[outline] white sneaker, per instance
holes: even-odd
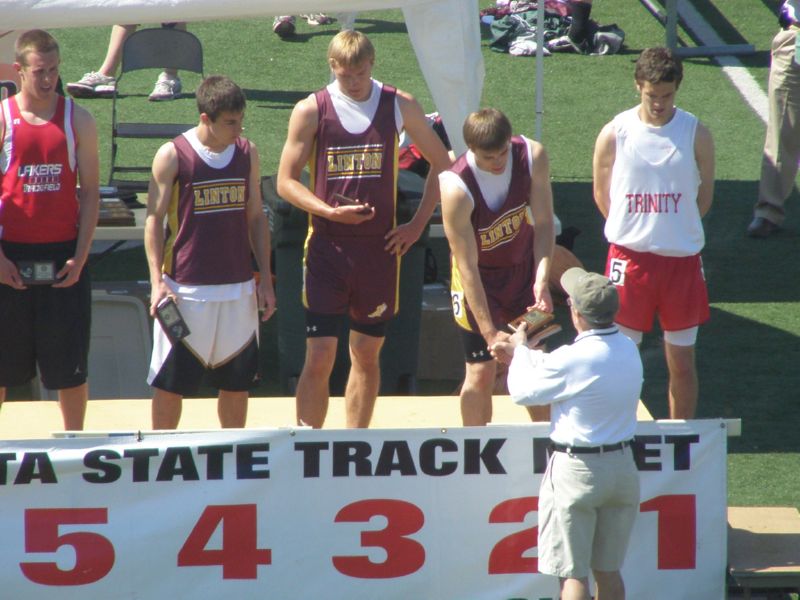
[[[310,26],[317,26],[322,25],[329,24],[333,22],[332,18],[322,13],[312,13],[308,14],[302,14],[301,17],[305,18],[307,22]]]
[[[148,98],[151,101],[166,101],[175,99],[180,96],[182,89],[182,85],[180,77],[170,78],[163,72],[159,77],[156,83],[153,91]]]
[[[79,81],[67,84],[66,86],[68,93],[75,97],[83,98],[106,97],[112,96],[116,87],[116,78],[96,72],[85,73]]]

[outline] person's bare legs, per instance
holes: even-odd
[[[178,71],[174,69],[164,69],[163,73],[166,77],[170,79],[174,79],[178,78]],[[174,29],[185,31],[187,30],[187,23],[183,22],[179,22],[174,25]]]
[[[334,365],[338,341],[336,337],[307,338],[305,362],[297,384],[296,399],[297,425],[305,425],[317,428],[322,428],[327,413],[329,401],[329,379]]]
[[[561,578],[560,581],[561,592],[560,596],[560,600],[590,600],[591,597],[590,592],[588,578],[582,578],[578,579],[574,578]]]
[[[369,427],[380,385],[380,351],[384,341],[383,337],[369,336],[351,329],[349,340],[351,367],[345,392],[346,414],[346,428],[364,428]]]
[[[248,407],[249,392],[245,391],[241,391],[219,390],[218,401],[218,417],[222,428],[244,428],[246,423]]]
[[[496,364],[494,360],[466,364],[465,377],[460,396],[462,420],[464,426],[478,426],[485,425],[491,421],[492,415],[492,392],[495,384]]]
[[[596,586],[596,594],[593,600],[625,600],[625,586],[620,571],[601,571],[593,570]]]
[[[65,430],[82,430],[84,427],[84,422],[88,397],[88,382],[77,386],[58,390],[58,399],[62,414]]]
[[[122,54],[122,50],[125,40],[137,29],[138,25],[113,25],[105,58],[98,72],[106,76],[115,77],[121,61]],[[169,78],[174,80],[177,76],[177,71],[174,69],[164,69],[163,73]],[[173,26],[177,29],[185,31],[187,27],[184,21]]]
[[[671,419],[691,419],[695,417],[699,387],[695,361],[695,355],[694,346],[678,346],[665,342],[665,352],[669,374],[669,411]]]
[[[161,430],[176,429],[180,420],[182,409],[182,395],[169,392],[155,387],[151,406],[152,416],[152,426],[154,430]]]
[[[137,29],[138,25],[113,25],[110,37],[106,56],[101,66],[98,70],[100,74],[114,78],[121,61],[122,49],[125,40]]]

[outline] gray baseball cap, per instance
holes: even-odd
[[[564,272],[560,280],[561,285],[568,294],[574,307],[590,325],[605,325],[613,322],[619,308],[619,298],[616,288],[609,279],[599,274],[587,271],[578,267],[573,267]]]

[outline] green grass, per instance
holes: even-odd
[[[707,240],[704,262],[712,304],[712,320],[701,329],[697,347],[701,389],[699,417],[742,417],[743,436],[730,440],[729,499],[731,504],[786,504],[800,507],[800,487],[797,483],[800,451],[798,390],[800,386],[800,283],[800,263],[797,259],[800,207],[796,193],[789,201],[786,231],[773,239],[754,241],[743,236],[756,195],[764,128],[712,59],[696,58],[685,60],[685,78],[678,96],[678,105],[698,115],[714,135],[717,155],[716,201],[705,221]],[[627,33],[624,52],[606,57],[555,56],[545,59],[543,140],[550,154],[556,210],[563,222],[583,230],[575,245],[575,253],[590,269],[602,270],[606,251],[601,219],[594,206],[591,191],[591,159],[595,136],[612,115],[638,102],[632,79],[633,63],[642,47],[664,44],[664,29],[640,3],[627,0],[606,0],[595,3],[593,17],[602,24],[615,22]],[[309,28],[301,20],[295,42],[280,41],[270,30],[271,18],[190,24],[203,43],[207,74],[225,72],[245,88],[248,98],[246,133],[260,147],[263,175],[275,172],[293,103],[329,81],[324,59],[327,44],[337,25]],[[709,19],[726,42],[754,44],[757,53],[740,59],[757,81],[766,87],[770,40],[776,31],[777,0],[693,0],[693,4]],[[411,48],[399,10],[362,13],[356,26],[370,36],[377,49],[376,77],[414,93],[426,110],[434,109]],[[510,57],[489,51],[484,40],[483,51],[487,72],[483,103],[506,111],[517,131],[533,137],[535,122],[535,59]],[[62,46],[64,80],[71,81],[99,65],[107,44],[109,28],[86,28],[56,31]],[[666,374],[659,336],[653,333],[642,345],[646,377],[643,399],[656,417],[666,416]],[[147,278],[142,251],[130,250],[106,259],[93,268],[96,279]],[[100,132],[103,176],[107,173],[110,108],[108,100],[81,101],[96,116]],[[196,120],[193,99],[135,109],[144,120],[174,112]],[[267,377],[275,373],[274,325],[265,330]],[[142,93],[147,93],[155,78],[155,72],[141,77]],[[697,43],[681,28],[679,40],[689,45]],[[143,150],[139,158],[148,162],[153,150]],[[266,382],[265,391],[275,391],[274,382]],[[425,391],[442,392],[430,382]]]

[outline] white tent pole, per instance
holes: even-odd
[[[535,109],[536,114],[535,121],[535,140],[541,142],[542,138],[543,102],[544,35],[545,0],[538,0],[537,5],[536,48],[536,71],[535,86],[536,90]]]

